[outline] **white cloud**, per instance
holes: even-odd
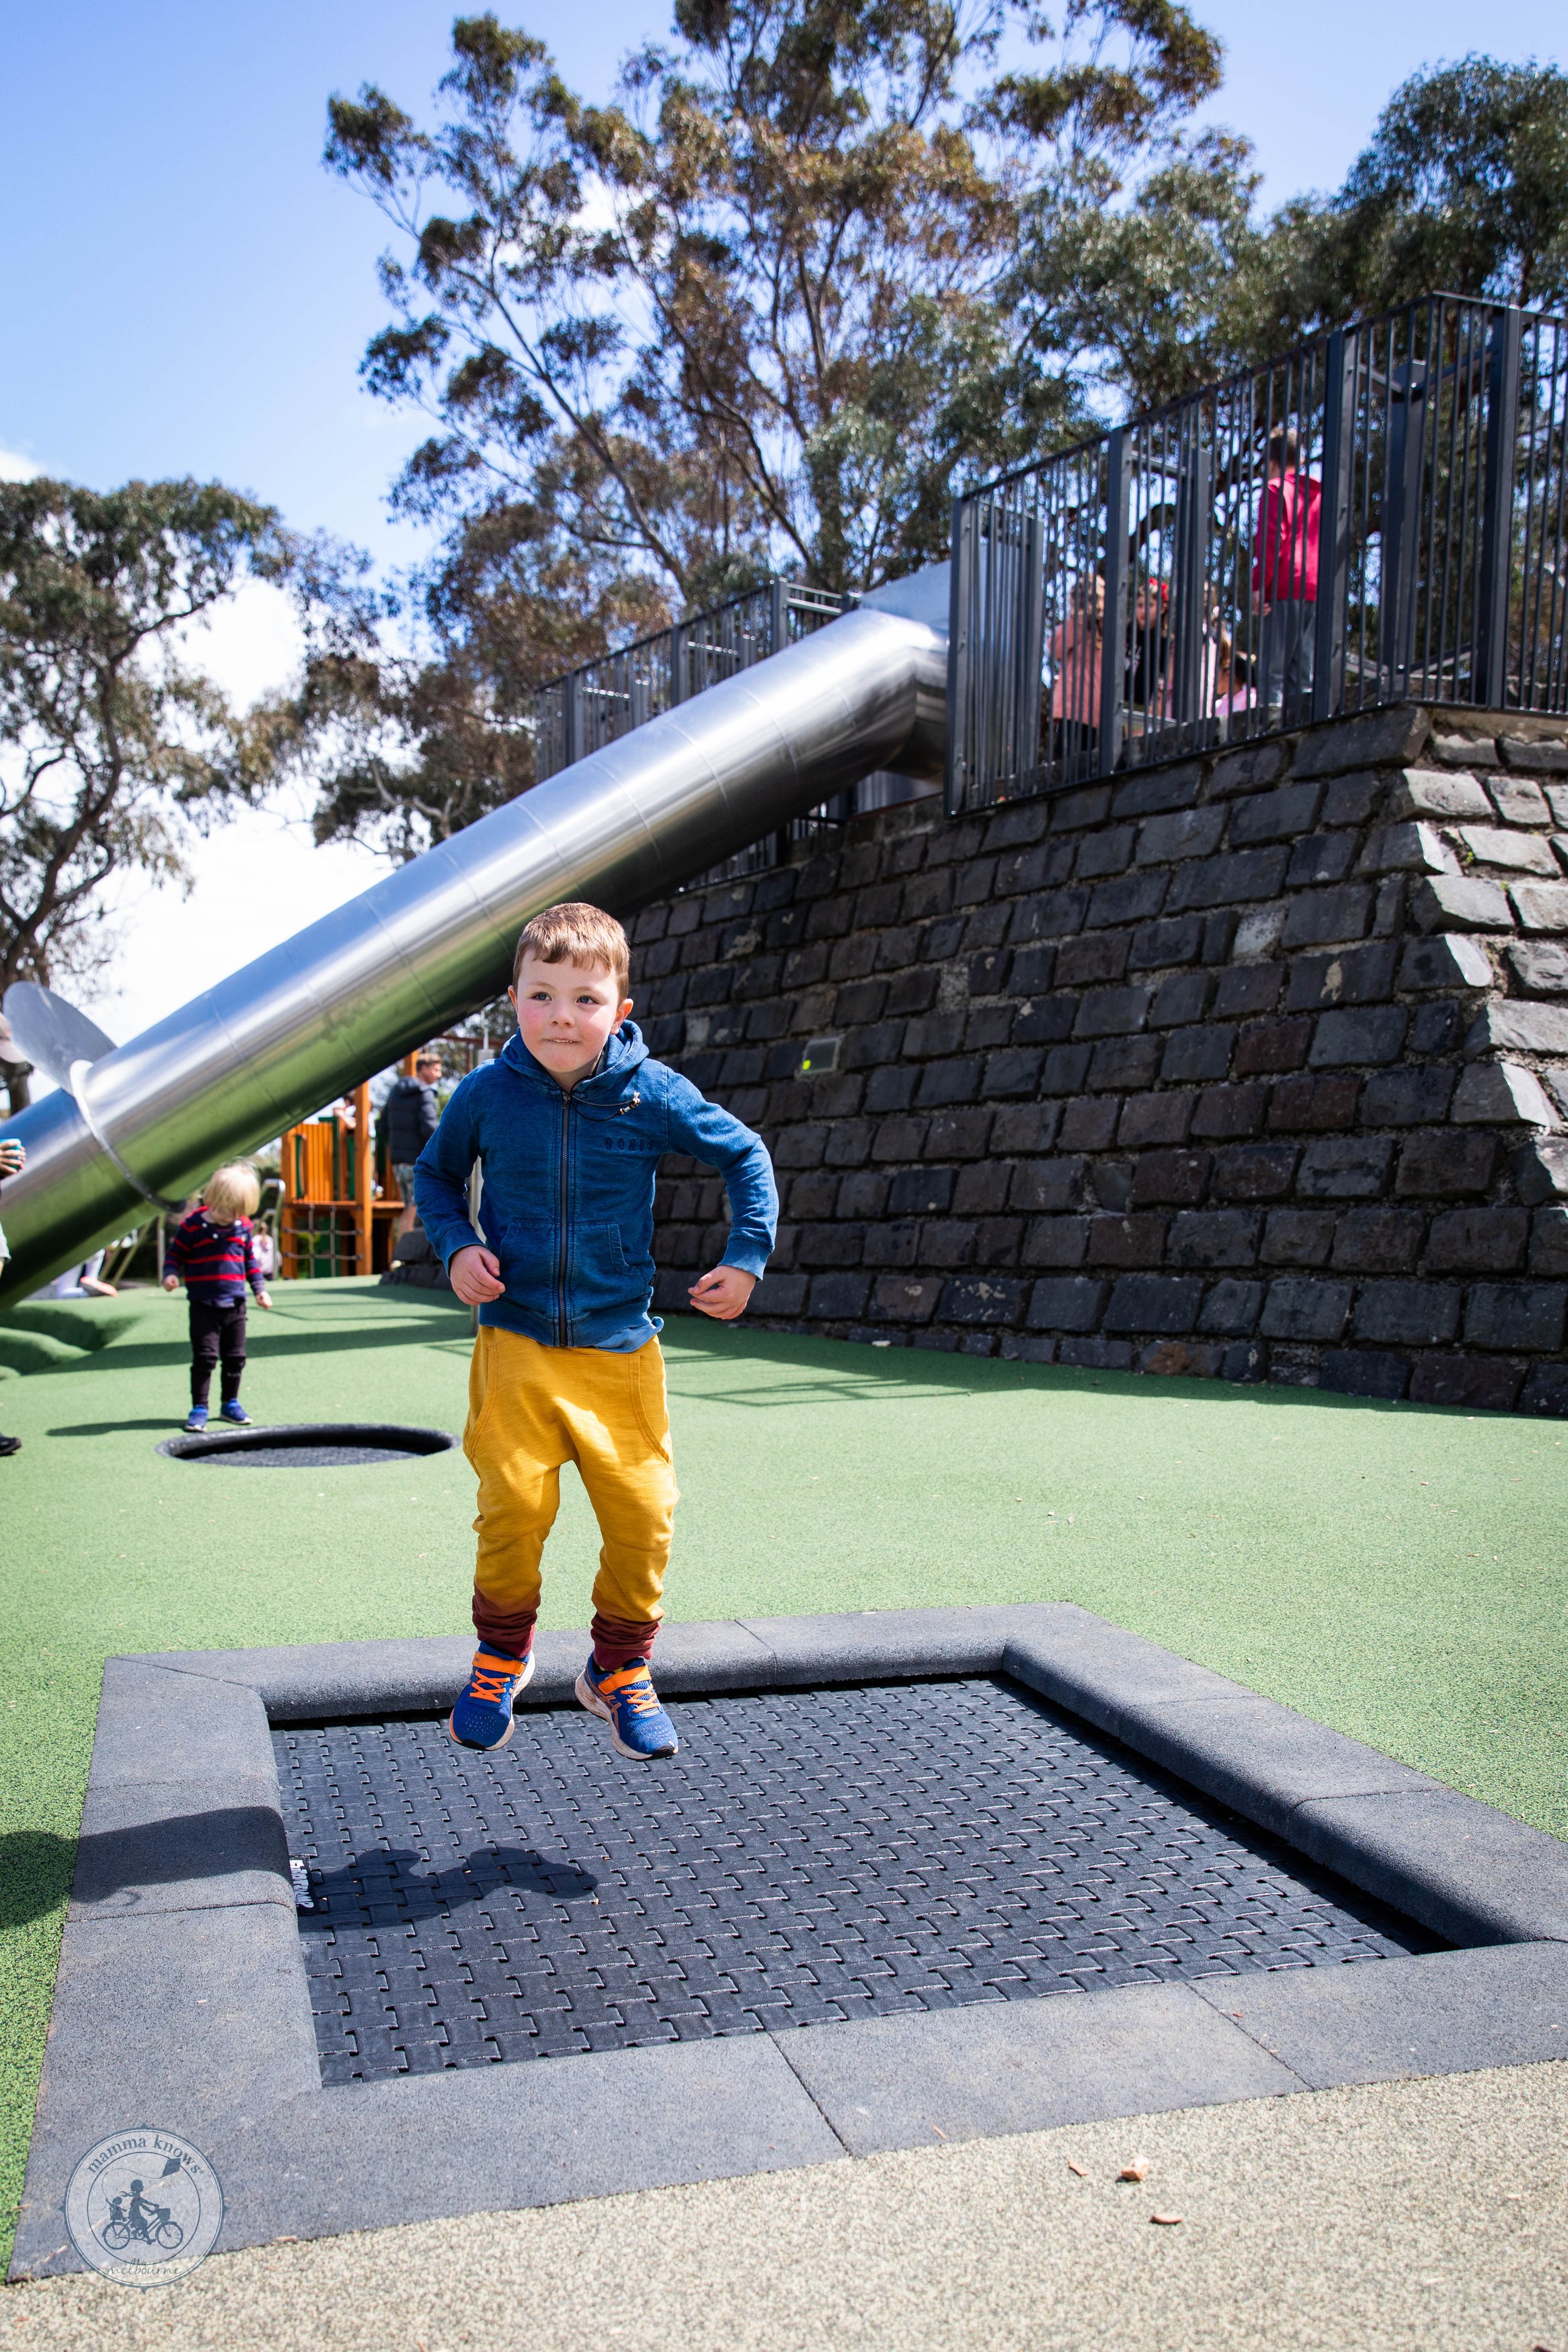
[[[36,461],[19,452],[0,444],[0,481],[25,481],[36,478],[43,469]]]
[[[241,708],[248,707],[261,696],[288,683],[301,659],[304,639],[294,608],[283,591],[264,581],[247,581],[202,622],[186,630],[182,651],[185,661],[205,672]]]

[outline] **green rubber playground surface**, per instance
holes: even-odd
[[[805,1339],[679,1320],[665,1333],[682,1504],[667,1609],[673,1619],[1005,1600],[1072,1600],[1560,1835],[1568,1836],[1568,1431],[1563,1424],[1367,1402],[1301,1391],[1091,1374]],[[26,1443],[0,1469],[5,1549],[0,1814],[0,2252],[20,2186],[104,1656],[119,1652],[461,1632],[467,1629],[474,1484],[460,1454],[334,1471],[227,1469],[174,1462],[154,1452],[185,1410],[184,1303],[137,1293],[114,1304],[26,1310],[31,1328],[0,1328],[1,1425]],[[286,1286],[272,1315],[253,1314],[246,1401],[258,1419],[409,1422],[460,1430],[469,1342],[467,1312],[424,1294],[343,1282]],[[549,1553],[544,1623],[585,1624],[596,1544],[582,1492],[569,1475]]]

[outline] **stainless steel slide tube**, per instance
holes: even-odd
[[[566,770],[388,877],[77,1076],[77,1095],[52,1094],[6,1125],[26,1146],[26,1173],[5,1183],[0,1211],[13,1255],[0,1264],[0,1309],[134,1221],[149,1195],[182,1197],[227,1155],[255,1148],[505,988],[520,927],[547,904],[583,898],[628,914],[879,768],[940,774],[946,679],[945,566],[920,575]]]

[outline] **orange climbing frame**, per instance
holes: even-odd
[[[282,1138],[281,1168],[284,1190],[279,1216],[279,1276],[284,1279],[371,1274],[374,1265],[376,1222],[395,1218],[402,1202],[385,1194],[378,1202],[374,1191],[374,1150],[368,1086],[361,1085],[352,1096],[353,1120],[336,1112],[293,1127]]]

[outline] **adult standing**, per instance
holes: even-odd
[[[403,1204],[395,1237],[401,1238],[410,1232],[416,1219],[414,1198],[414,1164],[438,1126],[439,1113],[435,1091],[443,1071],[439,1056],[427,1055],[417,1057],[414,1076],[398,1077],[381,1112],[381,1131],[385,1139],[388,1161]]]
[[[1320,481],[1304,471],[1295,428],[1278,425],[1268,437],[1266,481],[1258,518],[1253,586],[1261,618],[1263,698],[1269,724],[1308,717],[1313,679],[1321,497]]]

